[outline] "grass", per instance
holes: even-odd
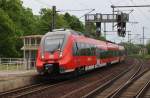
[[[146,60],[150,60],[150,55],[146,54],[142,55],[137,54],[133,54],[128,57],[134,57]]]
[[[24,66],[22,65],[17,65],[19,66],[15,65],[0,65],[0,71],[5,70],[17,70],[24,69]]]

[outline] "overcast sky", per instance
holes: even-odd
[[[102,13],[107,14],[112,13],[112,10],[110,6],[113,4],[114,5],[150,5],[150,0],[22,0],[25,7],[28,7],[32,9],[34,14],[39,14],[40,9],[43,8],[51,8],[54,4],[57,8],[57,10],[64,10],[73,9],[71,10],[78,9],[76,10],[85,9],[95,9],[95,11],[91,13]],[[132,34],[137,34],[137,33],[142,35],[142,28],[144,25],[145,29],[145,36],[148,38],[150,38],[150,7],[148,8],[123,8],[119,10],[130,10],[134,9],[134,10],[130,15],[130,21],[135,21],[140,23],[136,24],[127,24],[127,30],[130,30]],[[107,36],[107,39],[113,41],[119,42],[122,41],[120,40],[127,41],[128,36],[126,34],[126,38],[122,38],[118,37],[116,33],[113,32],[109,32]],[[69,12],[70,14],[75,15],[78,17],[79,17],[90,11],[83,11],[81,12]],[[131,38],[136,40],[133,40],[133,42],[138,42],[139,44],[140,40],[136,38],[140,38],[140,36],[134,35],[132,35]],[[111,25],[109,23],[107,30],[112,30],[110,29]],[[80,20],[84,21],[84,18],[83,18]],[[125,11],[128,13],[131,11]],[[111,35],[112,34],[114,35]],[[146,40],[145,41],[146,43]]]

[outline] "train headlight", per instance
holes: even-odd
[[[61,59],[62,55],[62,52],[60,52],[59,56]]]
[[[44,59],[44,56],[42,54],[41,58]]]

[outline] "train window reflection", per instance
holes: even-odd
[[[45,42],[45,46],[44,44],[45,51],[52,52],[54,52],[56,50],[61,49],[62,45],[63,45],[64,37],[65,36],[58,36],[60,37],[56,36],[58,37],[54,36],[49,36],[51,37],[46,37]]]

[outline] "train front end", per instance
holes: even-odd
[[[38,50],[36,62],[36,66],[37,70],[41,75],[48,74],[58,74],[60,70],[59,65],[60,61],[62,58],[64,48],[66,43],[67,37],[65,33],[59,32],[50,32],[43,36],[42,40],[41,38],[41,42],[40,46]]]

